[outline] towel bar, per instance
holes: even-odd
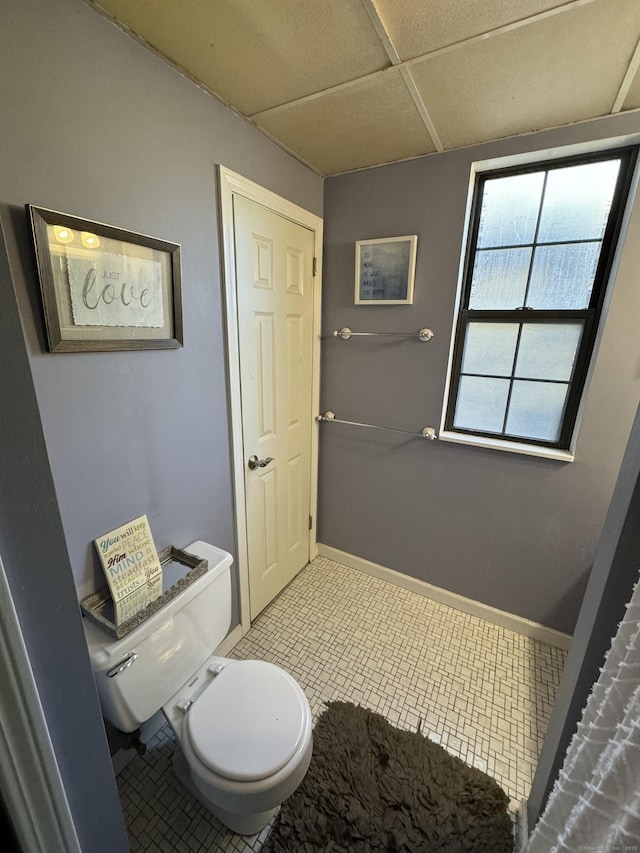
[[[317,416],[318,421],[342,423],[343,424],[396,433],[430,440],[434,440],[438,437],[433,427],[424,427],[422,431],[418,433],[392,428],[370,424],[338,419],[333,412],[329,411]]]
[[[348,340],[352,337],[359,336],[385,336],[408,337],[416,337],[423,342],[427,342],[433,338],[434,334],[430,329],[426,328],[421,329],[417,332],[406,333],[396,332],[355,332],[346,326],[341,329],[333,331],[333,337],[339,337],[343,340]]]

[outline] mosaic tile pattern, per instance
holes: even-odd
[[[229,655],[235,658],[258,658],[276,663],[292,673],[306,692],[315,720],[328,700],[349,700],[381,713],[400,729],[419,730],[452,753],[495,778],[511,798],[512,813],[528,793],[567,653],[318,556],[257,619],[246,636]],[[221,826],[174,778],[171,767],[173,736],[167,725],[152,740],[145,755],[132,760],[117,776],[132,852],[211,853],[215,851],[260,851],[270,828],[253,837],[238,837]]]

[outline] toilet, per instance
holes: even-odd
[[[254,835],[270,822],[281,803],[295,791],[308,769],[312,751],[312,716],[306,696],[296,681],[284,669],[262,660],[231,660],[213,654],[229,630],[231,619],[231,554],[199,540],[183,550],[208,561],[208,570],[118,641],[92,620],[82,619],[104,718],[122,732],[134,731],[161,710],[173,729],[177,743],[173,761],[176,776],[220,821],[237,834]]]

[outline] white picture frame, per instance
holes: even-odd
[[[355,241],[355,305],[402,305],[413,304],[416,255],[417,251],[417,235],[410,235]]]

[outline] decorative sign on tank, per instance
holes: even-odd
[[[208,560],[171,545],[158,552],[155,548],[146,516],[142,516],[94,540],[108,584],[83,600],[80,605],[83,615],[97,624],[111,636],[119,640],[146,620],[161,610],[208,569]]]
[[[98,538],[95,543],[111,594],[117,623],[125,622],[162,595],[162,569],[146,515],[143,515]]]
[[[417,235],[355,241],[355,304],[366,305],[394,305],[413,304],[413,299],[417,242]]]

